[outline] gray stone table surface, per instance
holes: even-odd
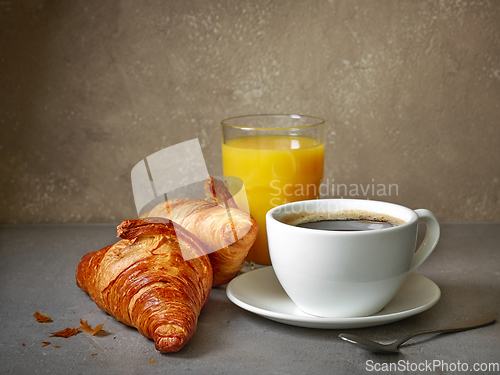
[[[456,373],[468,366],[469,373],[499,373],[500,353],[500,323],[470,331],[412,339],[397,355],[378,355],[360,350],[340,340],[338,334],[347,330],[310,329],[292,326],[268,320],[240,308],[227,299],[224,287],[214,288],[199,319],[197,331],[189,343],[177,354],[161,354],[155,350],[153,342],[98,309],[91,299],[76,286],[74,273],[79,260],[87,252],[99,249],[116,241],[116,226],[108,224],[18,225],[0,226],[0,374],[194,374],[352,374],[393,370],[400,373]],[[402,337],[408,332],[447,325],[478,314],[492,314],[500,318],[500,224],[461,224],[442,224],[441,239],[435,251],[417,271],[435,282],[442,291],[441,299],[429,310],[397,322],[375,327],[348,330],[349,332],[385,342]],[[92,327],[102,323],[108,335],[96,337],[84,333],[68,338],[50,337],[50,332],[78,326],[80,319],[87,320]],[[37,323],[33,315],[36,310],[45,313],[53,318],[53,323]],[[472,372],[475,363],[483,368]],[[50,345],[42,347],[44,341],[49,341]]]

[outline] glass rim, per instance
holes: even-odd
[[[249,130],[281,130],[300,129],[304,129],[311,128],[323,125],[327,122],[324,119],[316,116],[307,115],[291,114],[256,114],[254,115],[247,115],[235,116],[224,119],[221,121],[221,125],[227,127],[236,129]],[[298,126],[282,127],[263,127],[241,126],[233,125],[225,123],[231,120],[250,118],[256,118],[260,117],[265,118],[278,117],[296,119],[305,118],[309,119],[313,119],[317,121],[316,123],[309,125]]]

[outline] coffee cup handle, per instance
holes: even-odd
[[[436,246],[438,242],[440,235],[440,227],[438,222],[435,216],[431,211],[424,209],[415,210],[419,218],[419,220],[425,222],[426,226],[426,233],[421,245],[415,254],[412,261],[409,272],[412,272],[420,266],[427,258],[432,252]]]

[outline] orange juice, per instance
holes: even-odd
[[[324,144],[312,138],[293,136],[254,136],[227,140],[222,146],[223,166],[224,175],[237,177],[244,181],[250,212],[259,224],[259,232],[256,240],[247,257],[247,261],[262,265],[270,265],[265,218],[267,211],[276,206],[286,203],[300,200],[313,199],[319,197],[319,186],[323,177]]]

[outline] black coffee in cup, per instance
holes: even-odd
[[[300,227],[312,229],[334,231],[356,231],[377,230],[389,228],[394,226],[388,222],[367,220],[322,220],[322,221],[303,223],[298,224],[297,226]]]
[[[287,215],[280,220],[284,223],[300,227],[318,230],[337,231],[363,231],[380,230],[394,227],[406,223],[403,220],[384,214],[361,210],[345,210],[333,212],[304,212],[291,214]]]

